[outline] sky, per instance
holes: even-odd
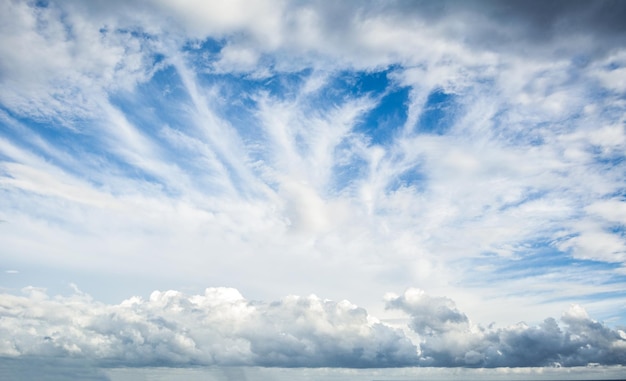
[[[0,371],[14,378],[124,379],[127,372],[192,372],[215,371],[214,379],[294,379],[289,368],[308,369],[312,377],[383,377],[376,369],[396,369],[388,377],[413,377],[413,371],[432,378],[514,375],[533,378],[619,377],[626,362],[626,27],[626,3],[618,1],[298,1],[102,0],[26,1],[0,0]]]

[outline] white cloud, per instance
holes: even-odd
[[[92,19],[70,7],[66,9],[52,2],[46,7],[33,7],[31,3],[9,1],[2,4],[2,18],[3,28],[0,45],[3,61],[0,79],[3,89],[0,100],[14,111],[43,120],[56,119],[66,126],[76,128],[77,119],[94,117],[98,107],[98,101],[105,95],[101,92],[132,88],[137,82],[149,78],[155,69],[150,56],[154,50],[149,41],[134,37],[130,30],[116,29],[117,25],[94,24]]]
[[[590,214],[599,216],[605,220],[610,223],[625,224],[626,222],[626,204],[624,201],[617,199],[609,199],[595,202],[587,207],[586,209]]]
[[[626,242],[615,235],[601,231],[588,230],[573,238],[564,242],[561,246],[562,249],[566,250],[571,248],[575,257],[577,258],[607,262],[622,263],[626,258]]]
[[[169,15],[169,19],[176,25],[181,26],[192,36],[202,38],[207,35],[220,37],[244,32],[248,37],[255,39],[258,43],[265,47],[275,46],[281,42],[282,28],[282,15],[285,5],[285,1],[260,1],[250,4],[244,1],[232,1],[228,3],[209,3],[201,1],[193,0],[175,2],[159,0],[155,2],[160,16]]]
[[[8,358],[19,359],[31,357],[41,360],[59,358],[82,360],[99,367],[142,366],[191,366],[195,365],[293,367],[395,367],[420,365],[476,367],[549,366],[557,363],[563,366],[583,366],[591,363],[622,364],[626,354],[626,334],[591,319],[582,307],[575,305],[562,315],[563,329],[551,317],[535,327],[520,323],[504,328],[485,328],[472,324],[450,298],[429,296],[420,290],[410,289],[400,296],[390,294],[386,297],[388,308],[400,309],[410,315],[410,326],[418,335],[415,343],[400,330],[380,322],[361,308],[347,301],[334,302],[314,296],[305,297],[291,296],[269,303],[247,300],[237,290],[230,288],[211,288],[199,295],[189,295],[176,291],[154,291],[147,300],[135,296],[116,305],[102,304],[76,289],[74,295],[50,297],[43,289],[29,288],[23,290],[23,297],[3,293],[0,304],[1,355]]]
[[[346,301],[336,302],[321,299],[315,296],[304,297],[290,296],[273,303],[252,302],[243,298],[237,290],[224,288],[207,289],[203,295],[186,295],[177,291],[153,292],[148,300],[134,297],[116,305],[105,305],[94,301],[82,292],[68,297],[48,297],[43,289],[25,289],[26,296],[3,295],[1,304],[2,318],[0,329],[4,332],[0,347],[4,356],[36,356],[87,359],[103,366],[152,366],[225,365],[379,367],[411,365],[415,362],[416,348],[401,332],[384,325],[369,317],[366,311]]]

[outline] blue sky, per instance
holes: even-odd
[[[222,366],[370,368],[429,366],[459,368],[620,366],[626,364],[626,257],[625,128],[626,62],[624,6],[611,2],[500,3],[496,2],[273,2],[155,2],[5,1],[0,5],[0,245],[0,356],[11,366],[32,357],[89,360],[96,368],[213,365]]]

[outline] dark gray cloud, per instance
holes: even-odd
[[[460,1],[450,1],[426,2],[397,1],[384,3],[384,11],[404,20],[420,20],[433,28],[439,28],[454,40],[461,41],[471,47],[498,52],[540,55],[550,57],[576,54],[594,56],[606,54],[614,49],[623,47],[626,36],[626,3],[619,1],[494,1],[490,0]]]
[[[388,308],[396,308],[401,309],[409,313],[411,317],[410,327],[421,335],[435,335],[453,330],[466,329],[469,325],[469,321],[466,315],[460,312],[456,307],[453,301],[444,297],[432,297],[420,290],[411,289],[400,296],[388,301]]]
[[[257,364],[265,366],[352,367],[388,367],[410,365],[415,361],[416,347],[401,333],[379,323],[369,324],[366,310],[359,308],[354,308],[347,303],[323,302],[315,298],[290,298],[285,300],[269,304],[253,323],[242,331],[242,336],[250,339],[250,350],[255,355]],[[364,337],[362,329],[366,329],[368,333]]]
[[[592,320],[580,306],[572,306],[560,319],[566,325],[562,329],[554,318],[548,318],[536,326],[529,326],[523,323],[504,328],[495,329],[472,326],[466,316],[457,309],[454,302],[447,298],[427,296],[422,290],[409,289],[402,295],[388,298],[387,307],[403,310],[411,316],[411,327],[422,337],[420,364],[430,366],[507,367],[568,366],[585,366],[593,363],[609,365],[626,364],[626,333],[618,329],[612,329],[599,322]]]

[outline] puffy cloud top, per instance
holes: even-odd
[[[453,301],[444,297],[432,297],[426,294],[423,290],[415,289],[409,289],[402,296],[387,295],[387,304],[388,308],[398,308],[410,314],[411,318],[411,328],[422,335],[433,335],[459,329],[468,329],[469,325],[469,321],[467,317],[457,309]]]
[[[290,296],[272,303],[251,302],[243,298],[236,289],[225,288],[208,288],[204,295],[186,295],[178,291],[153,292],[148,301],[135,297],[116,305],[107,305],[95,302],[85,295],[79,294],[69,297],[49,297],[41,290],[28,288],[26,296],[3,295],[0,301],[0,328],[2,338],[0,342],[0,356],[39,356],[81,358],[95,360],[101,365],[118,366],[249,365],[297,367],[395,367],[415,364],[417,360],[416,346],[400,331],[387,326],[368,316],[366,311],[346,301],[335,302],[312,296],[306,297]]]
[[[177,291],[153,292],[147,301],[134,296],[118,305],[101,304],[82,293],[67,297],[49,297],[43,290],[31,288],[22,296],[4,294],[0,300],[0,356],[12,358],[58,358],[81,359],[103,366],[146,366],[251,365],[273,367],[353,367],[451,366],[480,367],[578,366],[593,363],[610,365],[626,363],[626,332],[612,329],[589,318],[583,308],[575,305],[563,315],[564,330],[552,317],[537,326],[529,326],[523,323],[500,329],[477,327],[447,298],[430,296],[418,289],[410,289],[400,296],[388,295],[387,306],[407,312],[411,318],[409,325],[418,335],[415,344],[403,331],[380,322],[361,308],[347,301],[333,302],[312,295],[308,297],[291,296],[269,303],[249,301],[233,288],[208,288],[203,295],[187,295]]]
[[[411,317],[411,328],[421,335],[421,353],[420,364],[436,366],[504,367],[557,366],[578,366],[592,363],[613,364],[626,364],[626,336],[623,330],[614,330],[590,318],[580,305],[574,305],[560,318],[567,328],[562,329],[554,318],[547,318],[537,326],[529,326],[523,323],[504,328],[488,328],[472,325],[466,316],[457,309],[455,303],[448,298],[427,296],[422,290],[409,289],[402,295],[388,295],[387,300],[387,308],[396,308],[407,312]]]

